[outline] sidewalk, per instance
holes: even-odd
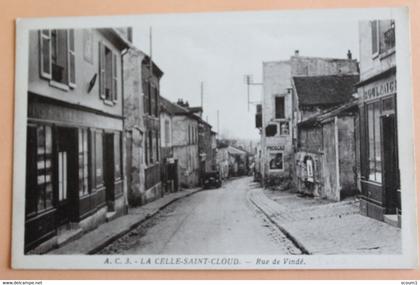
[[[401,253],[401,233],[400,229],[387,224],[359,214],[359,200],[355,198],[346,201],[336,202],[304,197],[299,197],[296,193],[266,190],[256,188],[248,192],[248,198],[259,209],[289,237],[304,253],[311,254],[397,254]]]
[[[136,227],[149,218],[155,215],[162,209],[174,202],[202,190],[201,188],[196,188],[192,189],[188,189],[166,195],[163,197],[154,201],[139,207],[129,209],[128,214],[101,225],[97,228],[89,232],[88,232],[78,239],[64,245],[64,246],[46,253],[47,254],[79,254],[92,254],[103,248],[110,243]]]

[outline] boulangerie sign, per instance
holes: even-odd
[[[33,19],[17,19],[13,242],[13,268],[24,269],[268,269],[415,268],[417,259],[410,60],[408,9],[391,8],[272,11]]]

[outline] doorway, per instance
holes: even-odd
[[[104,138],[104,146],[103,150],[104,164],[104,181],[106,190],[106,201],[109,212],[115,212],[115,168],[114,145],[114,133],[105,133]]]
[[[73,220],[74,216],[75,202],[77,198],[78,165],[77,144],[78,146],[77,133],[77,129],[75,128],[57,127],[57,141],[55,157],[56,173],[56,182],[55,193],[57,209],[57,220],[58,226],[66,224]]]
[[[385,205],[387,214],[395,214],[401,209],[400,194],[399,172],[398,151],[398,143],[397,132],[396,119],[394,114],[381,116],[382,124],[383,158],[384,158],[383,165],[384,171],[383,184],[385,196]]]

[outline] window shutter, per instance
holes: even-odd
[[[117,101],[118,97],[118,83],[117,79],[118,77],[117,58],[117,54],[115,53],[113,53],[112,70],[112,101],[115,102]]]
[[[378,38],[378,34],[379,24],[377,20],[375,20],[371,22],[371,27],[372,45],[372,54],[375,54],[379,52],[378,45],[379,47]]]
[[[40,71],[41,77],[48,79],[52,79],[52,75],[51,68],[52,70],[51,61],[51,31],[49,30],[42,30],[39,32],[40,44]]]
[[[99,87],[99,92],[100,98],[104,100],[105,98],[105,49],[104,45],[100,42],[99,43]]]
[[[68,31],[68,78],[69,86],[74,88],[76,86],[75,73],[75,45],[74,30],[72,29]]]

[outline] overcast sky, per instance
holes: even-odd
[[[262,61],[287,60],[297,48],[302,56],[332,57],[345,58],[348,49],[352,50],[353,58],[358,58],[358,20],[343,17],[336,13],[331,17],[314,13],[315,17],[308,17],[308,13],[274,14],[257,13],[227,13],[196,15],[190,18],[183,16],[166,18],[162,16],[148,25],[135,26],[133,30],[134,44],[149,55],[149,26],[152,26],[153,59],[164,73],[161,83],[161,95],[172,101],[182,98],[194,106],[200,105],[200,82],[204,81],[204,119],[208,118],[209,123],[213,125],[213,129],[217,131],[217,110],[220,110],[220,133],[238,138],[257,138],[259,135],[254,123],[255,106],[251,106],[249,113],[247,107],[247,90],[244,80],[244,74],[252,74],[255,82],[262,82]],[[260,100],[262,90],[260,86],[251,87],[251,96],[253,101]]]

